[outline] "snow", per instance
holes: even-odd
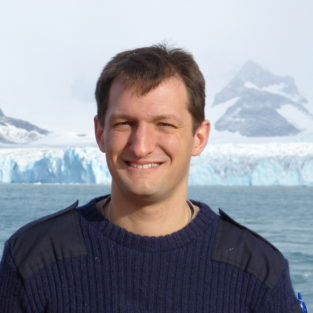
[[[247,88],[254,89],[260,91],[265,91],[270,93],[275,94],[288,98],[293,101],[296,102],[302,101],[303,99],[299,94],[293,95],[289,93],[287,93],[283,90],[287,87],[286,83],[283,82],[276,84],[269,85],[261,88],[252,83],[248,81],[247,80],[244,84],[244,87]]]
[[[302,111],[298,110],[294,105],[290,104],[285,104],[285,105],[281,107],[277,110],[279,114],[280,114],[284,117],[292,124],[297,128],[303,131],[306,130],[312,129],[313,131],[313,120],[312,116],[307,114]]]
[[[51,133],[44,137],[32,143],[32,146],[40,147],[41,146],[77,146],[96,145],[95,138],[94,134],[85,133],[73,132],[51,132]]]
[[[96,146],[96,143],[94,134],[74,132],[51,132],[46,135],[38,135],[38,138],[34,138],[33,141],[29,142],[20,137],[16,136],[12,136],[12,142],[14,138],[15,144],[6,144],[0,143],[0,147],[42,147],[71,147],[76,146],[74,147],[87,146]],[[0,127],[0,136],[1,134],[1,125]],[[8,139],[8,136],[4,137]]]
[[[266,87],[263,87],[262,90],[272,93],[274,93],[288,98],[296,102],[300,100],[300,97],[292,97],[292,95],[285,92],[282,90],[287,87],[285,83],[281,82],[282,83],[270,85]]]
[[[245,82],[244,83],[244,87],[247,88],[261,90],[263,89],[256,86],[256,85],[251,82],[247,81]]]
[[[297,143],[238,144],[210,144],[199,157],[194,157],[191,162],[190,185],[249,185],[262,186],[281,185],[285,186],[296,185],[302,185],[313,186],[313,142],[301,142]],[[0,182],[5,183],[65,183],[110,184],[111,180],[110,174],[106,165],[105,156],[94,145],[84,147],[54,147],[4,148],[0,149]]]
[[[0,124],[0,137],[4,138],[8,141],[13,142],[11,143],[21,144],[26,143],[41,137],[43,136],[38,132],[34,130],[30,131],[28,131],[22,128],[18,128],[11,124],[7,123],[3,125]]]

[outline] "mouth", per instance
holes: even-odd
[[[156,162],[142,164],[129,162],[126,162],[127,165],[132,168],[143,169],[147,169],[159,167],[162,163],[154,163]]]

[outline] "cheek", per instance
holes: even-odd
[[[163,138],[160,142],[161,147],[174,157],[182,157],[186,156],[191,155],[192,149],[192,145],[193,143],[192,138],[188,138],[177,135],[175,136],[168,136],[167,138]]]
[[[108,133],[108,134],[104,140],[105,140],[106,149],[106,153],[111,155],[114,154],[118,154],[122,152],[125,147],[126,147],[128,142],[128,138],[126,135],[122,134]]]
[[[159,138],[157,140],[157,144],[165,149],[170,151],[173,150],[175,151],[179,146],[179,140],[178,136],[159,136]]]

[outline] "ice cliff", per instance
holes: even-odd
[[[267,144],[223,144],[209,145],[202,155],[192,159],[190,178],[190,185],[253,185],[258,186],[281,185],[302,185],[313,186],[313,143],[271,143]],[[74,148],[54,147],[45,148],[35,147],[27,148],[0,148],[0,182],[5,183],[71,183],[94,184],[109,184],[111,180],[106,164],[105,157],[96,147],[78,147]]]

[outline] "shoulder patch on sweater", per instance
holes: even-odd
[[[271,244],[259,235],[238,223],[221,210],[220,211],[220,216],[221,216],[218,228],[213,253],[213,260],[233,265],[251,274],[271,288],[275,286],[281,275],[284,268],[284,260],[282,254]]]
[[[65,209],[37,220],[26,225],[17,231],[9,240],[9,242],[14,260],[23,277],[25,278],[46,265],[54,263],[65,258],[80,256],[86,254],[86,249],[79,223],[79,216],[75,209],[79,205],[77,201],[69,207]]]

